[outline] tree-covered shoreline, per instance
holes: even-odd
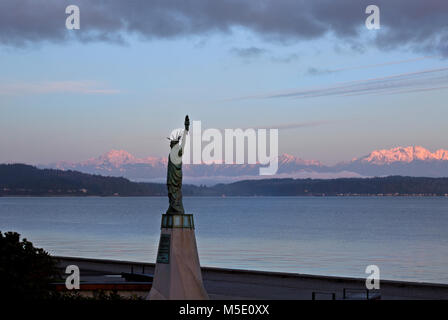
[[[212,187],[189,185],[183,185],[183,192],[185,196],[367,196],[371,195],[382,196],[448,196],[448,178],[407,177],[397,176],[361,178],[315,179],[271,179],[247,180],[226,184],[218,184]],[[84,197],[93,196],[167,196],[166,184],[161,183],[155,183],[133,182],[125,178],[94,175],[69,170],[39,169],[33,166],[22,164],[0,164],[0,196],[80,196]]]

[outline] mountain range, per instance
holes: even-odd
[[[448,150],[442,149],[432,152],[420,146],[410,146],[388,149],[375,150],[365,156],[333,165],[326,165],[316,160],[306,160],[287,154],[279,155],[279,166],[276,176],[258,176],[260,164],[184,164],[183,169],[185,183],[212,185],[218,183],[227,183],[242,180],[268,178],[316,178],[321,179],[367,177],[377,177],[395,175],[422,177],[448,177]],[[79,162],[70,162],[64,161],[38,166],[42,168],[49,168],[65,170],[74,170],[86,173],[127,178],[134,181],[155,182],[164,182],[166,178],[166,172],[167,158],[150,157],[144,158],[139,158],[123,150],[112,150],[98,157]]]

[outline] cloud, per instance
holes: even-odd
[[[392,61],[376,64],[365,65],[352,67],[348,67],[335,69],[324,69],[312,67],[308,68],[307,72],[305,72],[309,75],[322,75],[340,72],[345,71],[365,69],[381,67],[400,64],[421,61],[427,59],[434,58],[434,56],[426,56],[424,57],[419,57],[410,59],[406,59],[402,60]]]
[[[283,130],[296,129],[303,128],[316,127],[335,123],[340,121],[332,120],[320,120],[322,121],[318,121],[298,122],[284,123],[273,125],[261,126],[255,128],[259,129],[276,129]]]
[[[261,95],[256,95],[239,98],[237,99],[261,99],[284,98],[294,98],[298,99],[323,97],[330,96],[348,96],[374,94],[386,94],[407,93],[437,90],[443,90],[448,88],[448,68],[441,68],[437,69],[431,69],[414,72],[393,75],[380,78],[374,78],[362,80],[341,83],[331,86],[325,86],[313,88],[292,90],[285,92],[273,93]]]
[[[315,127],[343,122],[349,120],[321,120],[317,121],[295,122],[283,123],[259,125],[248,127],[244,127],[240,128],[243,130],[252,129],[269,129],[288,130],[293,129],[308,128]],[[224,128],[217,129],[221,131],[227,130]]]
[[[362,39],[364,35],[373,33],[363,26],[366,18],[365,9],[372,2],[368,0],[317,0],[313,1],[299,0],[222,0],[218,1],[202,0],[127,1],[115,0],[48,0],[44,1],[26,0],[1,0],[0,5],[0,43],[13,46],[17,46],[46,41],[56,42],[69,41],[74,37],[82,41],[105,41],[120,42],[124,40],[127,34],[135,34],[147,40],[159,38],[175,38],[193,35],[201,35],[206,37],[215,32],[230,33],[235,28],[244,28],[269,41],[288,42],[315,39],[331,34],[339,39],[351,43],[352,49],[363,48]],[[448,0],[376,0],[375,4],[381,8],[381,29],[376,31],[372,43],[381,49],[392,49],[405,46],[413,51],[428,52],[448,56],[448,27],[446,23],[446,17],[448,10]],[[65,29],[65,7],[70,4],[79,5],[81,13],[81,30],[69,31]]]
[[[275,56],[271,58],[272,61],[278,63],[289,63],[295,61],[296,61],[299,59],[299,55],[297,54],[288,54],[290,55],[282,56]]]
[[[120,91],[112,89],[104,88],[98,83],[93,81],[47,81],[45,82],[32,82],[10,83],[0,83],[0,95],[32,94],[64,93],[91,94],[118,94]]]
[[[251,58],[258,57],[264,54],[266,51],[265,49],[254,47],[249,47],[247,48],[232,48],[230,51],[240,57],[245,58]]]
[[[336,72],[336,71],[331,70],[327,69],[316,68],[314,67],[309,67],[306,73],[309,75],[315,76],[320,75],[324,75]]]

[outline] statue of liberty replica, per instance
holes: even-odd
[[[185,145],[187,132],[188,133],[190,124],[188,115],[186,115],[184,124],[185,128],[184,130],[180,129],[175,130],[168,139],[170,140],[170,146],[171,150],[168,159],[167,183],[169,203],[169,207],[166,213],[169,214],[184,214],[184,210],[182,200],[182,157]]]
[[[171,148],[168,159],[167,172],[167,183],[169,206],[165,214],[162,214],[161,233],[158,250],[153,284],[147,299],[152,300],[204,300],[209,298],[203,283],[195,236],[193,214],[185,214],[182,199],[182,158],[189,129],[190,121],[187,114],[184,124],[184,129],[175,129],[169,138]]]

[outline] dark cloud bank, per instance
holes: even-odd
[[[356,41],[361,36],[360,32],[370,32],[363,28],[366,15],[363,13],[368,4],[375,4],[380,7],[382,29],[376,32],[375,45],[383,49],[391,49],[404,46],[417,52],[428,52],[448,56],[448,0],[306,0],[189,0],[68,0],[0,0],[0,44],[12,46],[22,46],[46,41],[55,42],[67,41],[74,33],[80,41],[108,41],[123,42],[125,34],[136,34],[145,39],[166,38],[174,38],[195,35],[207,36],[215,32],[230,33],[235,26],[248,29],[269,41],[291,42],[322,37],[328,33],[332,33],[340,40]],[[71,33],[65,29],[65,7],[70,4],[79,5],[81,12],[81,30]]]

